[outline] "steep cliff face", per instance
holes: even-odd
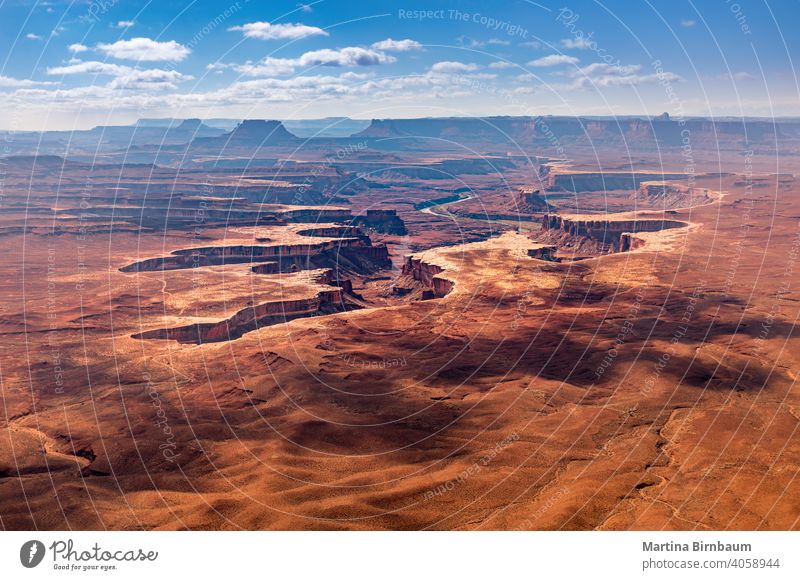
[[[681,184],[664,181],[646,181],[641,183],[634,197],[637,201],[645,203],[655,207],[671,209],[685,207],[692,207],[709,203],[713,200],[711,193],[706,188],[696,188]]]
[[[432,292],[431,297],[444,297],[452,291],[453,287],[453,282],[437,275],[444,271],[442,268],[434,264],[427,263],[413,256],[407,256],[402,273],[409,276],[428,287]]]
[[[290,209],[280,212],[280,216],[288,222],[297,223],[314,223],[327,222],[350,221],[352,218],[350,211],[345,209],[328,209],[312,208],[310,209]]]
[[[642,247],[645,245],[645,241],[634,233],[624,232],[626,233],[621,234],[619,248],[619,252],[625,252],[634,250]]]
[[[396,210],[388,209],[383,210],[367,210],[366,215],[361,216],[357,216],[352,220],[360,226],[378,233],[401,235],[405,235],[407,231],[403,220],[397,216]]]
[[[521,187],[514,193],[513,208],[520,212],[529,213],[534,213],[547,211],[550,207],[542,195],[538,188],[530,187]]]
[[[545,177],[544,184],[547,190],[554,191],[587,192],[619,190],[625,190],[636,191],[643,182],[653,180],[654,174],[638,174],[634,172],[597,172],[573,173],[550,171]],[[666,179],[679,179],[686,177],[682,174],[660,174],[657,176]]]
[[[568,245],[572,242],[588,241],[594,243],[597,251],[601,253],[621,251],[627,251],[641,246],[643,242],[634,235],[638,232],[655,232],[667,229],[687,227],[687,223],[682,221],[661,219],[638,219],[633,217],[629,219],[606,219],[590,216],[578,217],[563,216],[548,214],[542,218],[543,241],[550,241],[559,245]]]
[[[367,247],[363,240],[356,238],[345,238],[338,240],[321,242],[314,244],[294,244],[263,246],[251,245],[211,246],[177,250],[168,256],[146,259],[119,269],[123,272],[136,272],[181,269],[194,267],[251,262],[278,261],[288,258],[307,257],[350,247]]]
[[[314,298],[268,302],[249,307],[238,312],[229,319],[215,323],[198,323],[181,327],[153,330],[134,335],[133,338],[144,339],[158,339],[175,340],[182,343],[193,343],[198,344],[233,340],[257,328],[283,323],[299,318],[342,311],[354,308],[344,302],[342,288],[321,291]]]
[[[213,246],[178,250],[167,256],[147,259],[131,264],[120,269],[123,272],[142,272],[183,269],[228,264],[264,262],[255,266],[252,271],[263,274],[321,268],[333,268],[344,273],[371,273],[392,266],[387,246],[383,244],[373,245],[369,237],[363,236],[356,238],[345,238],[320,242],[313,244],[294,244],[263,246],[238,245],[228,246]]]
[[[343,238],[346,237],[361,237],[364,235],[361,229],[356,226],[327,226],[325,227],[318,227],[297,231],[298,235],[313,237]]]
[[[253,273],[262,274],[273,274],[280,273],[280,268],[278,262],[265,262],[265,263],[254,266],[250,269]]]

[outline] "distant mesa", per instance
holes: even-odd
[[[242,146],[253,147],[292,144],[299,142],[299,138],[287,131],[282,122],[274,120],[244,120],[236,126],[233,130],[218,137],[195,139],[192,143],[192,147],[223,147],[238,147]]]
[[[281,121],[269,120],[244,120],[231,132],[221,137],[232,141],[254,143],[258,144],[263,143],[283,143],[297,141],[297,137],[287,131]]]
[[[177,130],[182,131],[198,131],[201,127],[205,127],[203,123],[200,119],[194,118],[192,119],[186,119],[181,122],[176,128]]]
[[[519,117],[470,117],[395,119],[374,119],[369,127],[353,136],[358,138],[385,140],[388,146],[395,139],[406,146],[409,139],[424,140],[427,144],[436,143],[438,147],[462,147],[464,143],[486,143],[522,147],[534,145],[549,146],[597,146],[644,147],[650,149],[658,147],[682,147],[690,137],[692,146],[728,149],[737,149],[748,142],[774,146],[775,141],[796,143],[800,138],[800,123],[790,120],[775,121],[766,119],[719,119],[697,118],[674,120],[666,113],[653,117],[575,117],[553,116]]]
[[[495,142],[501,142],[521,138],[529,141],[533,138],[532,130],[534,123],[533,119],[524,117],[452,117],[446,118],[396,119],[374,119],[366,129],[353,136],[360,138],[380,138],[405,137],[442,140],[445,146],[448,141],[461,142],[465,139]]]

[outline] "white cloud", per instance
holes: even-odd
[[[129,28],[134,26],[135,22],[131,20],[121,20],[123,21],[118,21],[116,25],[117,28]]]
[[[140,37],[127,40],[121,40],[111,44],[98,44],[97,48],[104,53],[114,58],[120,59],[142,61],[182,61],[191,53],[190,49],[173,40],[162,42]]]
[[[324,49],[308,52],[302,55],[297,61],[300,66],[313,66],[317,65],[326,66],[368,66],[386,64],[396,62],[395,58],[379,51],[357,47],[346,47],[341,49]]]
[[[679,82],[683,80],[679,75],[666,71],[660,74],[641,74],[641,65],[612,65],[605,63],[592,63],[569,73],[575,79],[573,83],[565,88],[570,89],[577,89],[590,87],[597,88],[603,88],[617,86],[631,86],[657,82]]]
[[[301,11],[306,13],[310,13],[313,11],[312,6],[308,4],[304,4],[300,3],[301,4],[297,4],[297,6]]]
[[[33,33],[29,33],[27,34],[26,34],[25,38],[31,40],[42,40],[42,37]]]
[[[552,54],[534,60],[529,62],[528,65],[534,67],[549,67],[563,65],[575,64],[580,61],[578,58],[571,56],[560,54]]]
[[[510,45],[510,41],[501,39],[493,39],[495,38],[487,40],[487,44],[491,45],[508,46]]]
[[[464,35],[456,37],[457,46],[465,46],[471,48],[479,48],[485,46],[484,42],[480,41]]]
[[[685,28],[690,28],[696,26],[697,22],[695,20],[689,19],[683,19],[685,20],[681,20],[680,25]]]
[[[533,40],[535,41],[527,41],[520,43],[520,46],[530,48],[538,49],[542,47],[542,46],[541,42],[537,41]]]
[[[247,76],[282,76],[292,74],[296,67],[295,61],[291,59],[285,59],[268,57],[256,63],[248,62],[241,65],[234,65],[233,68],[238,72]]]
[[[96,74],[117,75],[133,69],[127,66],[95,61],[81,61],[64,66],[54,67],[47,69],[47,74],[52,75],[91,74]]]
[[[514,68],[517,66],[511,62],[503,61],[496,61],[489,64],[489,68],[496,69],[505,69]]]
[[[0,75],[0,87],[5,88],[16,88],[33,87],[43,85],[52,84],[48,83],[24,79],[17,79],[10,77]]]
[[[68,50],[73,53],[75,54],[87,51],[90,49],[88,47],[84,45],[79,43],[77,43],[69,45]]]
[[[398,40],[394,40],[390,38],[372,44],[370,48],[386,51],[390,51],[403,52],[413,50],[421,49],[422,45],[418,42],[411,39]]]
[[[381,51],[359,47],[346,47],[341,49],[324,49],[307,52],[295,59],[267,57],[255,63],[250,61],[240,65],[221,65],[216,68],[231,67],[238,72],[247,76],[283,76],[291,74],[299,67],[321,66],[340,67],[372,66],[393,63],[397,59]]]
[[[581,37],[577,37],[575,38],[569,38],[563,39],[559,42],[564,48],[571,49],[587,49],[591,48],[592,44],[591,38]]]
[[[173,70],[151,69],[139,69],[123,65],[94,61],[79,61],[65,66],[48,68],[47,73],[53,75],[89,74],[106,75],[114,77],[107,86],[113,89],[173,89],[177,88],[176,82],[189,80],[193,78]]]
[[[590,64],[579,68],[571,74],[576,77],[582,75],[590,76],[598,73],[602,74],[619,75],[627,75],[636,73],[641,69],[641,65],[613,65],[605,63],[592,63]]]
[[[477,64],[471,63],[465,63],[453,61],[441,61],[443,62],[438,62],[432,65],[430,71],[440,73],[461,72],[469,72],[477,70],[479,68]]]
[[[117,76],[110,82],[108,86],[113,89],[177,89],[176,83],[182,81],[191,80],[193,77],[185,75],[173,70],[151,69],[141,70],[137,69],[133,69]]]
[[[245,37],[263,40],[286,39],[297,39],[310,36],[328,36],[328,33],[320,28],[297,23],[272,24],[267,22],[253,22],[239,26],[235,26],[228,29],[230,31],[241,31]]]

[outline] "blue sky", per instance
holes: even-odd
[[[622,1],[562,0],[555,2],[399,1],[325,0],[317,2],[234,0],[193,2],[100,0],[26,2],[14,0],[0,3],[0,90],[7,106],[0,110],[0,127],[15,129],[71,129],[103,124],[126,124],[140,117],[311,118],[329,116],[368,118],[463,115],[617,115],[632,114],[793,116],[800,115],[800,93],[794,63],[800,55],[795,27],[800,18],[798,1]]]

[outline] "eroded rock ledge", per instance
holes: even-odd
[[[333,286],[318,291],[316,295],[302,298],[266,302],[250,306],[239,311],[228,319],[215,322],[200,322],[178,327],[157,329],[143,332],[132,336],[137,339],[153,339],[174,340],[178,342],[199,344],[232,340],[258,328],[287,322],[296,319],[347,311],[361,308],[358,297],[352,293],[352,286],[348,280],[338,280],[332,270],[324,270],[314,280],[314,284]]]
[[[561,247],[574,246],[575,242],[588,241],[594,243],[594,249],[599,253],[627,251],[643,246],[643,241],[635,234],[649,232],[656,232],[670,229],[688,227],[688,222],[669,219],[654,219],[650,217],[639,217],[635,215],[619,214],[605,217],[588,215],[580,216],[564,216],[548,214],[542,217],[543,241],[550,241]]]
[[[444,297],[452,291],[454,284],[451,280],[439,276],[445,269],[437,265],[426,262],[421,258],[412,255],[406,257],[406,261],[404,265],[402,273],[421,283],[429,289],[427,293],[423,293],[423,298]]]
[[[403,275],[425,287],[423,298],[442,298],[458,292],[471,293],[479,291],[481,287],[496,285],[503,286],[507,281],[508,276],[515,275],[521,267],[526,267],[532,260],[553,261],[557,246],[535,242],[528,237],[515,232],[506,232],[501,235],[487,240],[454,246],[445,246],[424,251],[407,257],[403,269]],[[545,277],[537,276],[537,284],[543,281]]]
[[[327,226],[318,228],[299,230],[298,235],[310,237],[333,238],[311,243],[286,242],[261,245],[240,244],[179,249],[166,256],[145,259],[120,268],[121,272],[142,272],[184,269],[228,264],[265,262],[252,268],[255,273],[267,274],[328,267],[359,273],[370,273],[391,266],[388,249],[384,244],[373,245],[369,236],[363,234],[359,228],[346,226]]]

